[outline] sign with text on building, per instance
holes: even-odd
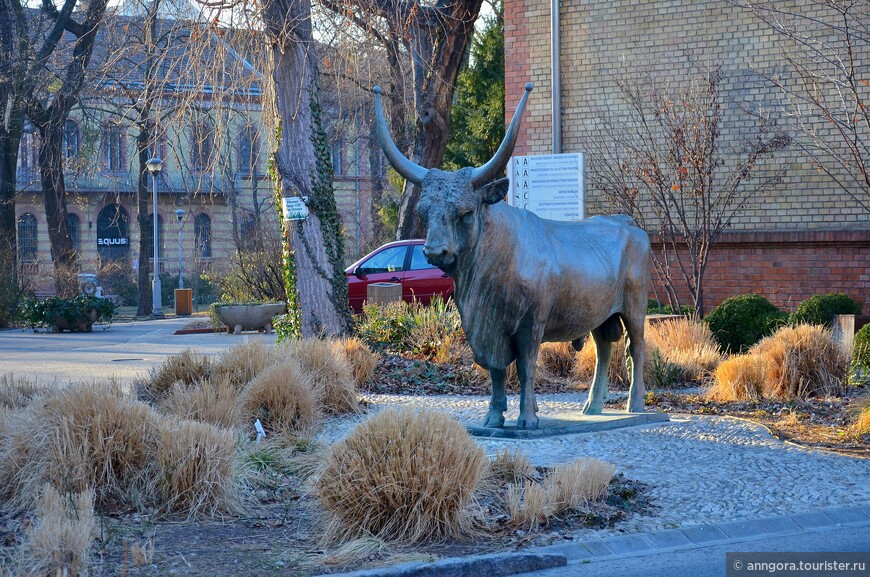
[[[585,215],[585,181],[584,177],[585,161],[582,153],[512,157],[508,174],[510,182],[508,197],[508,203],[516,207],[528,210],[543,218],[561,221],[572,221],[581,220]]]
[[[309,212],[301,197],[282,197],[282,207],[284,220],[303,220],[308,216]]]

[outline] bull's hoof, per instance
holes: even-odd
[[[582,410],[581,413],[585,415],[598,415],[602,413],[603,407],[603,402],[595,402],[587,401]]]
[[[539,419],[536,415],[524,416],[520,415],[517,420],[517,430],[530,430],[538,428]]]
[[[505,419],[502,413],[495,410],[490,410],[483,424],[483,427],[492,428],[500,428],[504,426]]]

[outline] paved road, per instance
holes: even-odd
[[[254,339],[274,344],[275,335],[247,333],[240,336],[221,334],[174,335],[175,331],[188,324],[190,319],[169,318],[165,319],[105,325],[95,325],[92,333],[35,333],[31,330],[12,330],[0,331],[0,375],[10,374],[34,376],[42,382],[63,381],[81,381],[88,382],[113,377],[125,383],[131,382],[170,356],[190,347],[212,356],[234,345]]]
[[[870,576],[870,527],[846,528],[840,527],[785,536],[673,552],[649,554],[608,560],[594,560],[584,563],[573,563],[565,567],[525,574],[521,577],[673,577],[677,576],[696,577],[722,577],[726,575],[725,555],[729,552],[786,552],[797,551],[812,552],[817,551],[866,552],[866,572],[840,573],[844,577]],[[760,573],[774,577],[777,573]]]

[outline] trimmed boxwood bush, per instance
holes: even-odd
[[[855,333],[853,343],[853,359],[856,364],[863,366],[870,366],[870,324],[865,324],[860,330]]]
[[[843,314],[859,315],[861,311],[861,305],[849,296],[843,293],[832,293],[813,296],[800,304],[790,318],[793,325],[800,323],[818,325],[831,326],[834,315]]]
[[[92,323],[91,313],[96,310],[96,318],[92,322],[111,321],[116,307],[111,300],[92,296],[80,295],[73,298],[50,297],[43,300],[31,299],[25,303],[23,319],[29,326],[52,326],[58,318],[64,319],[73,328],[81,323]]]
[[[747,349],[766,336],[770,335],[779,326],[785,323],[788,319],[788,314],[780,310],[761,295],[751,293],[736,296],[725,300],[704,318],[723,350],[729,353],[737,353]]]

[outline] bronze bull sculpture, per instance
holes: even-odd
[[[475,361],[489,371],[492,383],[492,396],[484,427],[504,426],[506,367],[515,359],[521,390],[517,429],[538,428],[533,382],[541,342],[570,342],[577,351],[590,331],[596,347],[596,364],[593,382],[583,414],[600,414],[607,394],[607,376],[612,354],[612,344],[622,337],[623,325],[628,337],[628,364],[631,380],[627,412],[644,411],[644,328],[650,272],[650,244],[648,236],[629,216],[598,216],[578,222],[560,222],[543,219],[528,211],[509,206],[504,200],[508,185],[507,179],[498,179],[510,159],[518,135],[523,109],[532,87],[529,82],[496,155],[483,166],[450,172],[424,168],[408,160],[395,146],[386,125],[380,99],[381,87],[374,87],[378,138],[388,160],[400,175],[423,188],[417,210],[427,230],[424,252],[427,259],[454,279],[454,296]]]

